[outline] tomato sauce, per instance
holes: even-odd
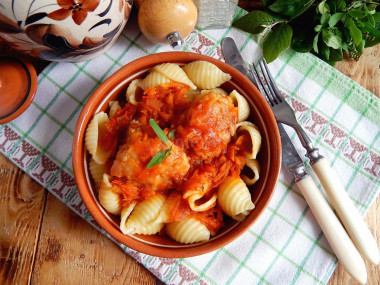
[[[185,220],[188,216],[198,220],[211,231],[216,232],[223,224],[223,214],[217,205],[204,212],[196,212],[191,209],[187,200],[182,196],[189,191],[198,191],[205,195],[203,199],[207,199],[213,195],[222,181],[228,176],[239,176],[245,164],[246,146],[250,138],[245,134],[236,137],[235,131],[237,120],[237,110],[229,96],[208,92],[197,95],[194,99],[187,95],[189,87],[180,83],[166,83],[146,90],[137,106],[127,103],[112,117],[107,125],[107,135],[102,139],[101,144],[111,148],[116,141],[119,147],[116,155],[111,158],[112,164],[110,175],[112,175],[111,183],[117,192],[122,193],[123,199],[123,208],[135,201],[141,201],[159,193],[166,194],[171,201],[171,207],[168,222]],[[155,154],[168,148],[157,136],[148,123],[152,117],[166,134],[173,129],[175,136],[168,141],[172,148],[171,153],[159,164],[147,169],[146,166]]]

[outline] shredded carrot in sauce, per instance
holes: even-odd
[[[191,210],[188,201],[182,197],[188,191],[199,191],[206,199],[214,194],[218,187],[227,176],[239,176],[244,166],[246,158],[246,146],[250,138],[245,134],[235,137],[235,132],[237,117],[237,109],[229,97],[211,92],[197,96],[194,100],[188,95],[189,87],[183,84],[172,82],[149,88],[144,93],[140,101],[135,106],[127,103],[111,118],[107,128],[108,133],[102,144],[109,145],[113,142],[118,142],[119,147],[117,155],[111,158],[113,163],[110,174],[113,178],[111,184],[123,197],[123,208],[129,205],[134,201],[141,201],[162,192],[171,198],[171,205],[168,222],[185,220],[188,216],[198,220],[211,231],[216,232],[223,224],[223,214],[220,208],[214,205],[211,209],[201,212]],[[175,130],[175,135],[168,144],[173,145],[171,153],[159,164],[146,170],[146,166],[153,155],[167,148],[157,137],[148,123],[150,118],[154,119],[167,135],[170,130]]]

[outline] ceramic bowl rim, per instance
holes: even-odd
[[[190,52],[172,51],[174,52],[163,52],[145,56],[137,59],[123,66],[98,86],[85,104],[79,116],[75,131],[73,146],[73,171],[79,194],[88,210],[98,224],[117,241],[139,252],[159,257],[176,258],[182,258],[196,256],[216,250],[231,242],[247,231],[260,216],[270,201],[276,186],[279,174],[281,162],[281,145],[280,136],[274,115],[265,100],[254,85],[241,73],[236,69],[229,65],[217,59],[208,56]],[[90,192],[91,191],[84,178],[86,174],[83,163],[85,154],[84,143],[84,135],[86,127],[93,115],[92,113],[107,94],[103,94],[110,88],[114,87],[124,78],[126,74],[134,74],[158,64],[166,62],[174,62],[181,63],[189,62],[197,60],[204,60],[216,64],[221,70],[230,74],[235,82],[240,86],[247,86],[243,89],[249,90],[256,95],[255,104],[261,110],[261,114],[265,114],[268,125],[273,128],[273,132],[269,132],[274,144],[267,147],[272,152],[271,161],[271,178],[265,186],[266,191],[269,191],[265,200],[261,199],[259,207],[256,205],[254,218],[248,218],[250,215],[233,230],[220,238],[216,238],[211,242],[199,243],[192,247],[170,248],[144,243],[121,233],[119,229],[107,221]]]

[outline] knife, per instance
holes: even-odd
[[[346,268],[350,275],[360,282],[365,282],[367,278],[367,274],[363,260],[344,229],[337,218],[309,175],[303,174],[305,177],[296,185],[301,185],[303,194],[309,198],[305,198],[317,219],[317,220],[325,234],[325,235],[338,258]],[[222,40],[221,44],[224,57],[226,62],[240,71],[248,78],[249,78],[254,85],[259,88],[259,86],[249,72],[239,51],[233,39],[227,37]],[[298,158],[298,163],[303,163],[282,126],[279,123],[280,135],[281,133],[283,147],[289,144],[288,148],[294,149],[296,155],[295,159]],[[350,253],[345,252],[344,247],[339,246],[340,244],[334,236],[334,235],[343,239],[342,243],[348,246]],[[334,228],[331,228],[331,224],[335,226],[338,224],[337,228],[339,233],[338,236],[334,232]],[[305,169],[295,168],[293,174],[297,175],[297,171],[300,170],[304,171]],[[327,214],[323,214],[325,213],[319,209],[326,210]],[[311,187],[308,192],[305,187]],[[322,207],[319,207],[318,203],[322,203]],[[322,201],[322,202],[315,203],[315,201]],[[297,166],[296,162],[293,166]],[[316,198],[314,202],[312,198]]]
[[[322,157],[318,159],[310,159],[310,163],[314,171],[319,179],[329,198],[332,206],[335,209],[345,228],[355,245],[364,257],[369,261],[375,264],[379,264],[380,258],[379,247],[378,249],[377,243],[372,234],[363,220],[359,212],[356,208],[334,172],[325,158]],[[250,72],[246,68],[244,61],[233,39],[231,38],[226,38],[222,40],[222,48],[226,62],[239,70],[246,69],[242,72],[245,76],[248,72],[248,77],[260,90],[260,87]],[[260,92],[264,94],[262,89]]]
[[[331,247],[339,260],[353,278],[362,284],[365,284],[367,280],[367,274],[365,264],[358,251],[340,222],[323,196],[317,187],[314,181],[307,172],[303,162],[296,150],[282,125],[278,122],[282,145],[282,162],[288,172],[292,174],[297,185],[305,199],[322,230]]]

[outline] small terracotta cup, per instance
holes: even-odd
[[[37,76],[34,67],[27,61],[22,59],[9,56],[0,56],[0,124],[6,123],[14,119],[23,113],[31,103],[33,101],[37,88]]]
[[[79,117],[74,137],[73,160],[74,173],[79,192],[87,208],[99,225],[115,239],[126,246],[143,253],[155,256],[173,258],[182,258],[201,255],[218,249],[236,239],[250,228],[260,216],[267,206],[275,189],[281,164],[281,146],[280,137],[274,116],[265,100],[254,85],[243,75],[237,70],[223,62],[207,56],[188,52],[165,52],[146,56],[129,63],[113,74],[96,89],[85,105]],[[119,218],[107,213],[100,204],[88,171],[88,165],[89,157],[85,148],[84,139],[86,128],[95,113],[107,109],[109,101],[124,97],[127,86],[134,79],[144,76],[149,69],[155,65],[167,62],[185,64],[197,60],[205,60],[217,65],[222,71],[230,74],[233,78],[222,86],[227,92],[235,89],[249,100],[251,111],[250,120],[258,126],[262,136],[262,146],[258,156],[261,168],[260,179],[250,190],[255,207],[243,222],[235,222],[228,218],[225,219],[226,225],[213,237],[207,242],[187,245],[178,243],[164,236],[154,235],[149,236],[139,235],[123,235],[119,228]]]

